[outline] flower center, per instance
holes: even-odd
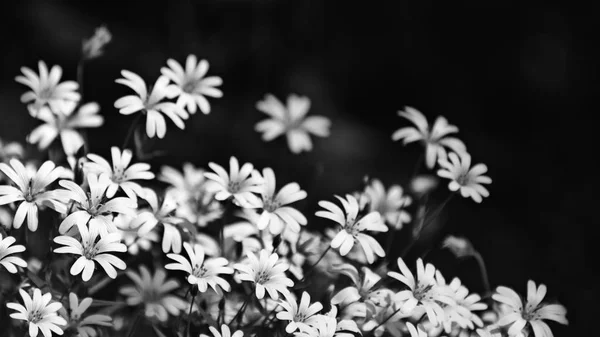
[[[263,284],[267,282],[270,278],[270,276],[268,272],[267,271],[263,271],[259,273],[258,274],[256,278],[256,283],[261,284]]]
[[[348,218],[344,227],[344,230],[354,237],[361,231],[358,228],[356,219],[352,218]]]
[[[115,183],[119,184],[127,180],[127,174],[124,173],[124,170],[125,171],[123,167],[113,167],[113,173],[111,177],[111,180]]]
[[[298,312],[294,317],[294,322],[304,322],[307,318],[306,314],[303,312]]]
[[[182,87],[182,90],[187,93],[189,94],[193,93],[196,89],[198,85],[198,81],[194,79],[187,79],[185,83]]]
[[[280,203],[272,198],[269,198],[265,196],[263,196],[263,205],[264,203],[263,209],[271,213],[278,209],[280,205]]]
[[[45,87],[40,90],[38,94],[38,97],[43,100],[48,100],[52,98],[54,91],[52,87]]]
[[[96,255],[98,250],[93,243],[89,242],[84,246],[83,253],[82,255],[88,260],[92,260]]]
[[[462,173],[464,174],[460,174],[456,180],[459,185],[464,186],[468,185],[470,181],[470,177],[468,173]]]
[[[195,264],[193,270],[193,275],[197,278],[201,278],[206,275],[207,271],[208,271],[203,264],[202,266]]]
[[[420,301],[433,299],[432,294],[430,294],[430,290],[434,287],[433,286],[432,284],[427,285],[421,284],[419,283],[413,293],[414,297]]]
[[[28,320],[33,323],[37,323],[43,319],[43,315],[41,311],[39,310],[35,310],[29,313],[29,315]]]
[[[230,193],[234,194],[238,192],[239,192],[241,185],[239,181],[230,181],[228,185],[228,189]]]
[[[539,315],[537,312],[538,307],[534,308],[527,308],[527,307],[523,309],[521,315],[526,321],[530,321],[539,319]]]

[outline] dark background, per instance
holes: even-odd
[[[556,299],[568,307],[569,328],[551,324],[557,336],[575,336],[590,332],[596,313],[598,289],[590,255],[596,227],[597,185],[594,148],[596,125],[591,116],[596,114],[598,38],[592,34],[600,16],[595,8],[574,8],[553,4],[515,4],[503,1],[449,3],[428,1],[362,2],[356,5],[331,1],[220,0],[151,2],[23,1],[4,5],[0,15],[0,43],[3,61],[0,67],[0,138],[21,141],[38,122],[29,117],[18,97],[27,89],[14,81],[21,65],[36,69],[38,59],[64,67],[64,79],[74,80],[82,39],[91,36],[96,27],[105,23],[114,36],[104,56],[86,64],[84,75],[84,101],[98,101],[107,120],[103,128],[89,132],[92,152],[106,155],[110,146],[121,144],[133,117],[119,115],[112,105],[129,90],[114,82],[122,68],[131,70],[153,83],[169,57],[182,63],[190,52],[210,61],[209,74],[223,77],[223,99],[210,99],[214,111],[208,117],[199,113],[191,117],[184,132],[169,124],[166,139],[152,144],[153,148],[167,151],[168,155],[151,161],[155,167],[167,162],[174,166],[188,160],[204,167],[209,160],[225,165],[230,154],[261,167],[273,166],[280,182],[298,181],[310,194],[300,207],[308,215],[317,209],[316,201],[357,189],[364,174],[381,178],[385,184],[406,183],[422,148],[415,144],[405,147],[391,141],[392,132],[407,123],[395,114],[406,105],[417,107],[431,120],[442,114],[461,129],[460,134],[476,162],[487,163],[492,180],[491,196],[480,205],[456,197],[447,208],[444,233],[466,234],[486,258],[492,286],[507,285],[524,294],[528,278],[549,286],[548,299]],[[253,107],[269,91],[281,98],[292,92],[309,96],[312,100],[311,113],[325,115],[333,121],[331,138],[315,140],[315,151],[293,157],[282,138],[265,145],[253,125],[265,117]],[[481,290],[474,261],[457,262],[432,253],[431,259],[446,259],[439,269],[461,276],[472,290]],[[442,184],[438,198],[444,198],[447,192]]]

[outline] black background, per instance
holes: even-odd
[[[355,190],[365,174],[382,179],[385,184],[398,183],[405,185],[421,148],[416,144],[406,147],[391,141],[391,133],[407,123],[395,114],[406,105],[415,107],[432,119],[442,114],[460,128],[460,135],[476,162],[487,163],[492,179],[491,196],[480,205],[456,197],[446,210],[444,233],[466,234],[486,258],[492,286],[507,285],[525,293],[528,278],[549,285],[548,299],[556,299],[568,307],[569,328],[551,325],[558,336],[573,336],[591,331],[598,299],[597,281],[590,260],[595,237],[597,197],[595,130],[597,79],[598,39],[593,33],[599,17],[597,9],[553,4],[466,1],[462,2],[406,1],[372,2],[219,0],[151,2],[23,1],[4,5],[0,15],[0,45],[3,60],[0,70],[0,136],[5,140],[22,140],[38,122],[30,118],[18,97],[27,89],[14,81],[21,65],[36,69],[39,59],[64,67],[64,79],[74,80],[82,39],[91,36],[96,26],[106,24],[114,36],[104,56],[86,64],[84,75],[84,101],[98,101],[107,120],[103,128],[88,132],[93,152],[106,155],[110,146],[121,144],[133,117],[119,115],[112,105],[129,90],[114,82],[122,68],[131,70],[153,83],[169,57],[182,63],[190,52],[210,62],[209,74],[223,77],[224,98],[210,100],[214,111],[210,115],[194,114],[182,132],[169,123],[166,138],[151,145],[169,155],[151,161],[155,167],[167,162],[174,166],[188,160],[204,167],[209,160],[225,165],[230,154],[261,167],[272,166],[280,182],[298,181],[310,197],[299,206],[307,214],[315,213],[317,201]],[[312,100],[311,113],[328,116],[333,122],[331,138],[316,140],[313,153],[291,156],[283,139],[264,144],[252,127],[265,117],[253,107],[269,91],[281,98],[292,92],[309,96]],[[441,253],[428,255],[444,272],[460,275],[471,289],[481,290],[474,261],[456,262]],[[443,199],[447,192],[442,184],[438,198]],[[325,223],[313,220],[314,229]]]

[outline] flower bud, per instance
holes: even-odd
[[[83,55],[84,59],[91,59],[96,58],[102,55],[104,51],[104,46],[110,42],[112,38],[110,31],[104,26],[101,26],[96,29],[94,34],[91,38],[84,40],[82,50]]]

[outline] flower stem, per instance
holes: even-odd
[[[318,260],[312,265],[309,268],[309,269],[302,279],[299,283],[302,283],[307,277],[311,275],[315,268],[319,263],[325,256],[329,251],[331,249],[331,245],[329,245],[326,250],[322,253]]]
[[[374,334],[377,329],[382,326],[388,321],[402,309],[400,308],[399,308],[395,311],[380,323],[373,329],[368,333],[369,334],[363,335],[366,337]]]
[[[133,336],[135,332],[135,328],[136,328],[140,320],[141,320],[142,312],[143,311],[139,310],[135,317],[134,321],[130,327],[129,331],[128,332],[127,337],[131,337]]]
[[[487,271],[487,269],[484,261],[483,258],[479,252],[475,252],[473,256],[476,260],[479,266],[482,280],[484,288],[486,292],[487,295],[491,292]]]
[[[135,118],[130,126],[130,127],[123,143],[122,149],[125,149],[126,147],[129,143],[133,135],[135,130],[139,123],[143,114],[140,111]]]
[[[192,289],[191,287],[192,298],[190,303],[190,307],[188,312],[187,323],[183,336],[186,337],[187,337],[190,330],[191,319],[192,309],[193,311],[193,306],[196,296],[198,292],[198,288],[191,285]]]
[[[234,322],[241,319],[244,311],[245,311],[250,301],[252,294],[252,293],[246,297],[246,299],[236,314],[231,320],[228,324],[230,327],[233,322]]]

